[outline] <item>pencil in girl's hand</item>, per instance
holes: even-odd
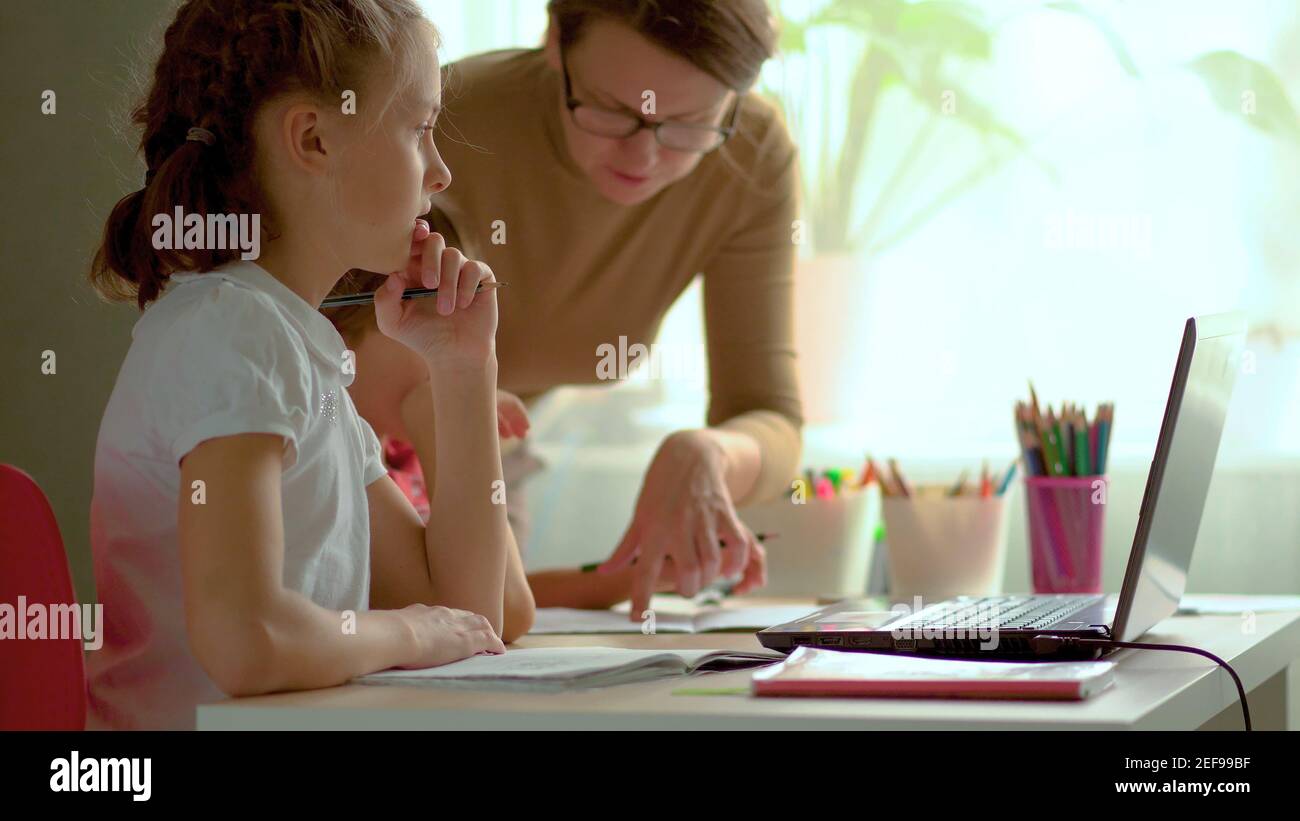
[[[358,305],[373,304],[376,291],[328,297],[321,304],[320,309],[327,309]],[[410,288],[403,291],[402,300],[435,296],[439,293],[439,289],[417,288]],[[487,290],[495,290],[507,284],[506,282],[495,281],[480,282],[476,289],[475,293],[481,293]]]

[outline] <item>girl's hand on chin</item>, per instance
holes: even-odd
[[[466,259],[458,249],[448,248],[441,234],[431,233],[425,220],[417,220],[413,233],[410,259],[405,270],[393,272],[375,295],[376,320],[380,331],[421,355],[432,369],[443,367],[482,368],[494,358],[497,307],[494,289],[476,293],[478,283],[496,281],[493,272],[485,263]],[[403,290],[416,287],[437,288],[438,296],[404,300],[400,298]]]

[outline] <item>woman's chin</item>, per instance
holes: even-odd
[[[602,180],[597,183],[597,189],[606,200],[619,205],[630,206],[639,204],[649,199],[658,191],[658,187],[652,187],[648,185],[632,187],[616,182]]]

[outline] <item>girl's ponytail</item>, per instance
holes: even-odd
[[[92,262],[90,276],[91,283],[102,296],[113,301],[123,301],[137,297],[142,307],[161,289],[161,283],[150,282],[146,286],[145,266],[152,262],[152,257],[147,262],[132,254],[132,246],[140,236],[136,228],[140,221],[145,190],[141,189],[125,196],[116,203],[107,219],[101,244]]]
[[[155,243],[154,237],[162,228],[155,226],[155,216],[166,215],[169,227],[174,219],[174,209],[178,204],[184,212],[202,215],[225,213],[233,206],[220,181],[229,168],[215,139],[209,145],[202,139],[186,138],[157,165],[147,170],[144,188],[121,199],[113,209],[105,225],[103,242],[92,264],[90,277],[93,285],[108,298],[122,300],[134,298],[140,309],[159,296],[172,272],[210,270],[229,260],[233,253],[227,249],[173,247],[175,243]]]

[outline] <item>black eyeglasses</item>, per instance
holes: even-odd
[[[565,58],[561,54],[561,63],[565,86],[566,106],[575,125],[587,133],[608,138],[628,138],[643,129],[650,129],[661,146],[674,151],[700,153],[707,153],[717,149],[734,133],[740,105],[740,93],[736,95],[727,124],[720,127],[675,122],[670,120],[653,122],[629,111],[615,111],[594,106],[573,98],[571,81]]]

